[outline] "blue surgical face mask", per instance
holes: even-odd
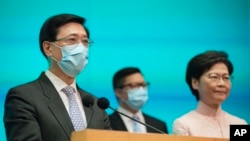
[[[128,100],[125,100],[126,103],[132,108],[136,110],[138,110],[142,108],[148,99],[148,92],[147,88],[140,87],[138,88],[131,89],[127,91],[128,96]]]
[[[54,45],[59,48],[61,49],[62,55],[62,59],[59,61],[52,57],[52,59],[54,59],[62,70],[63,70],[63,72],[72,77],[76,77],[83,69],[88,62],[88,48],[82,45],[84,44],[80,43],[76,45],[68,45],[61,47],[60,47],[55,44]]]

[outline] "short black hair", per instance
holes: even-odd
[[[142,74],[139,68],[135,67],[126,67],[124,68],[123,68],[116,72],[113,77],[113,89],[120,88],[125,82],[126,77],[132,74],[138,73]]]
[[[72,14],[57,14],[59,15],[55,15],[47,19],[42,26],[40,30],[39,41],[40,49],[43,55],[44,55],[46,59],[47,57],[43,49],[43,42],[45,41],[49,41],[51,42],[56,40],[56,37],[58,33],[58,29],[62,26],[68,23],[73,22],[78,23],[82,25],[86,31],[88,39],[90,37],[89,33],[90,34],[88,30],[84,25],[86,21],[86,19],[82,17]]]
[[[199,99],[199,94],[197,90],[193,89],[192,84],[192,78],[199,80],[203,73],[207,72],[211,67],[217,63],[223,63],[227,66],[230,76],[233,72],[233,65],[229,59],[228,58],[228,54],[224,51],[220,51],[211,50],[204,52],[197,55],[192,58],[188,63],[186,71],[186,82],[188,85],[192,93],[196,98],[197,102]]]

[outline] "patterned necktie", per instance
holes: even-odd
[[[69,86],[66,87],[61,90],[68,96],[69,100],[69,115],[73,124],[75,130],[78,131],[83,130],[84,128],[84,124],[82,116],[80,110],[80,108],[78,107],[76,99],[74,95],[74,91],[75,91],[73,87]]]
[[[133,131],[136,132],[142,132],[141,128],[140,127],[140,123],[136,122],[138,121],[133,121]],[[135,115],[132,117],[136,120],[140,121],[139,117],[136,115]]]

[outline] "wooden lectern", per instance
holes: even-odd
[[[212,138],[200,137],[182,136],[170,135],[166,134],[146,133],[131,133],[124,131],[103,130],[90,129],[86,129],[86,130],[79,132],[73,132],[71,137],[71,141],[229,141],[229,139]]]

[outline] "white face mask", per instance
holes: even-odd
[[[145,104],[148,99],[148,92],[147,88],[140,87],[138,88],[131,89],[127,91],[128,95],[128,100],[125,100],[126,103],[132,108],[136,110],[138,110],[142,108]]]
[[[75,77],[81,72],[88,62],[88,48],[82,45],[84,44],[80,43],[76,45],[68,45],[61,47],[60,47],[55,44],[54,45],[59,48],[61,49],[62,55],[62,59],[59,61],[58,61],[52,57],[52,59],[56,60],[59,66],[63,71],[63,72],[72,77]]]

